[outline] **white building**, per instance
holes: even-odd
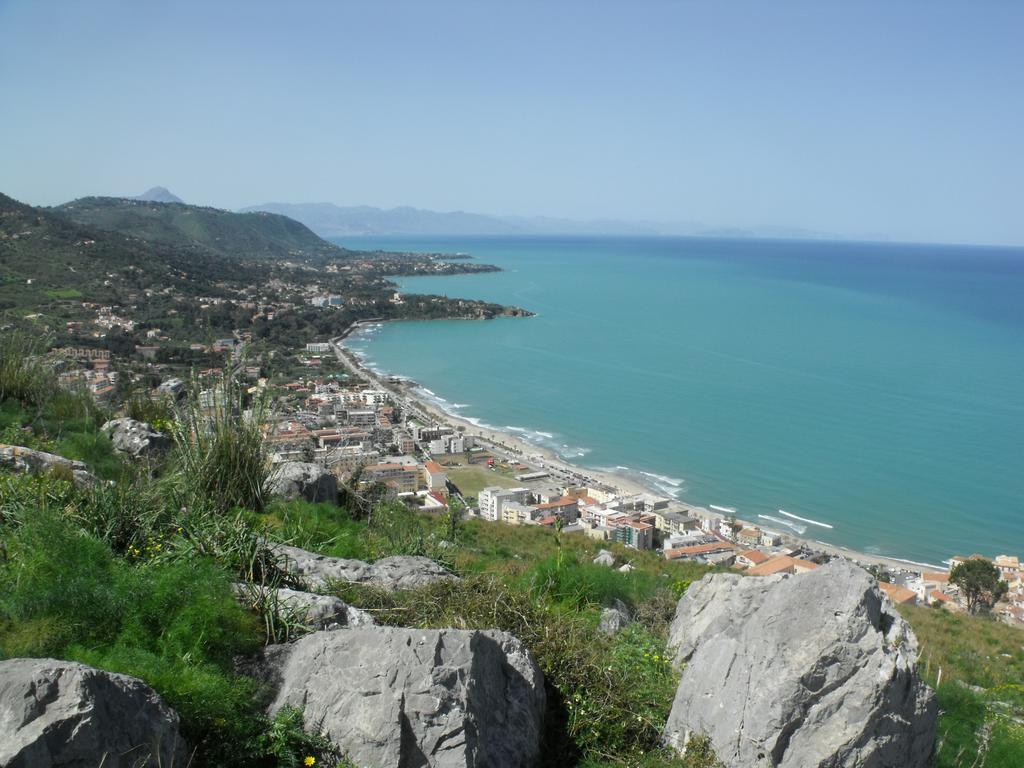
[[[531,491],[527,488],[504,488],[493,486],[482,490],[478,496],[478,503],[480,510],[480,516],[485,519],[496,521],[502,520],[503,507],[506,503],[513,502],[526,505]]]

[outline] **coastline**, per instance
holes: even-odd
[[[339,361],[352,371],[393,396],[404,406],[421,417],[471,435],[492,450],[509,457],[538,465],[570,483],[598,487],[612,491],[619,495],[653,495],[664,498],[672,498],[698,517],[720,519],[727,515],[674,496],[667,495],[664,489],[607,469],[585,467],[569,461],[550,448],[528,441],[505,429],[482,424],[476,420],[455,414],[429,399],[419,384],[396,374],[378,372],[368,367],[357,353],[343,343],[364,328],[383,324],[389,320],[374,318],[355,322],[341,334],[330,341],[332,350]],[[925,563],[905,558],[871,554],[778,529],[786,545],[804,547],[813,551],[847,559],[864,566],[876,566],[897,571],[948,570],[946,565]],[[757,521],[735,517],[738,522],[751,526],[761,526]]]

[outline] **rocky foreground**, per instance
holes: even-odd
[[[932,691],[917,677],[917,640],[866,572],[843,560],[804,575],[755,578],[716,573],[691,586],[678,605],[669,641],[683,674],[665,730],[665,741],[683,753],[693,735],[706,735],[725,767],[836,768],[925,768],[932,754],[937,713]],[[318,630],[287,644],[266,647],[256,659],[240,660],[240,668],[268,686],[270,714],[289,704],[303,708],[307,727],[318,729],[358,765],[435,767],[532,766],[540,755],[547,703],[543,676],[529,651],[513,636],[499,631],[381,627],[336,597],[282,589],[276,596]],[[179,766],[187,748],[178,733],[178,717],[143,681],[49,658],[0,661],[0,768]],[[373,564],[327,557],[284,546],[281,550],[294,572],[314,591],[340,579],[398,591],[456,577],[427,559],[395,557]],[[259,599],[261,587],[238,585],[239,600]]]

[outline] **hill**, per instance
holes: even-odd
[[[721,768],[704,745],[680,758],[662,748],[665,724],[682,684],[669,647],[670,626],[679,616],[678,599],[711,569],[557,529],[463,519],[458,504],[445,514],[419,512],[373,491],[345,484],[323,504],[269,498],[269,472],[259,420],[243,417],[242,402],[204,417],[195,403],[149,402],[149,417],[172,444],[144,458],[119,455],[100,425],[113,414],[93,404],[86,393],[61,390],[51,369],[21,337],[0,335],[0,433],[28,448],[82,461],[103,483],[78,481],[67,464],[21,464],[24,449],[0,451],[0,541],[0,660],[22,658],[69,659],[143,679],[177,712],[197,765],[282,768],[303,764],[352,766],[316,734],[302,733],[302,716],[266,716],[261,663],[340,614],[310,614],[283,601],[279,588],[321,590],[325,594],[292,593],[379,626],[338,629],[366,648],[367,665],[392,652],[379,640],[433,630],[498,630],[512,634],[532,654],[542,675],[547,700],[540,767]],[[921,607],[901,609],[917,636],[889,634],[893,654],[907,644],[925,681],[936,687],[940,710],[934,768],[1016,768],[1024,756],[1024,647],[1019,630],[986,618]],[[831,691],[844,684],[851,657],[839,635],[820,659],[837,670],[835,679],[807,675],[808,689]],[[416,660],[456,688],[459,677],[442,660],[440,643]],[[433,576],[402,585],[382,581],[379,574],[399,568]],[[841,702],[853,728],[862,725],[862,698]],[[805,662],[805,642],[795,641],[776,655]],[[409,696],[407,713],[438,705],[430,696]],[[710,634],[722,631],[706,619],[680,624]],[[788,604],[797,636],[814,632]],[[870,611],[838,611],[837,615],[868,624]],[[743,611],[742,602],[714,592],[727,611]],[[630,565],[628,572],[600,564],[598,554]],[[603,624],[612,605],[621,616],[616,628]],[[501,677],[488,690],[506,691]],[[141,401],[126,406],[141,416]],[[489,679],[475,667],[471,679]]]
[[[149,189],[141,195],[137,196],[133,199],[145,201],[167,203],[184,203],[183,200],[172,193],[164,187],[157,186]]]
[[[183,286],[196,280],[214,281],[237,274],[229,261],[215,255],[197,260],[194,250],[169,244],[151,243],[140,238],[95,228],[70,220],[51,209],[31,207],[0,193],[0,311],[14,307],[39,308],[55,300],[87,297],[94,301],[106,301],[120,288],[144,284],[158,284],[165,287]]]
[[[174,202],[161,202],[124,198],[86,197],[56,207],[51,211],[79,225],[98,230],[121,232],[151,244],[194,248],[198,253],[236,259],[265,261],[294,259],[335,260],[346,257],[347,251],[323,240],[298,221],[273,213],[236,213],[215,208],[195,206]]]

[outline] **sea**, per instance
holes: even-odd
[[[512,303],[537,313],[533,318],[389,323],[368,329],[349,343],[374,369],[411,378],[438,404],[461,416],[516,433],[583,466],[616,470],[663,493],[695,504],[723,506],[767,528],[874,554],[939,565],[954,554],[1024,554],[1024,249],[882,243],[684,238],[476,237],[406,237],[341,239],[348,247],[462,253],[503,268],[501,273],[400,279],[401,291]]]

